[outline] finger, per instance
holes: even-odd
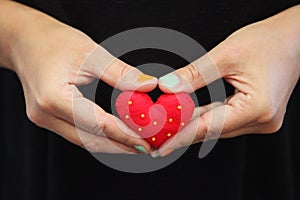
[[[222,133],[221,138],[230,138],[240,136],[240,135],[251,134],[256,133],[254,134],[259,134],[274,133],[278,131],[282,124],[278,125],[277,120],[283,121],[282,120],[282,116],[278,115],[277,115],[272,119],[274,120],[272,125],[272,121],[270,122],[261,123],[257,123],[257,121],[255,121],[251,123],[247,126],[239,129],[227,132]]]
[[[200,117],[201,121],[200,121],[202,129],[198,130],[204,134],[205,134],[206,139],[214,139],[219,137],[221,133],[225,133],[244,128],[251,126],[252,122],[256,119],[256,111],[253,99],[250,94],[245,94],[241,92],[238,92],[232,96],[225,101],[227,103],[222,106],[217,107],[211,110]]]
[[[242,128],[227,132],[223,132],[220,136],[221,139],[223,139],[235,137],[251,133],[257,133],[255,132],[256,128],[256,127],[249,126],[249,127]]]
[[[107,114],[108,116],[105,123],[109,124],[105,127],[104,133],[105,131],[106,136],[129,146],[137,147],[143,147],[142,153],[143,152],[149,152],[153,151],[149,143],[138,135],[127,126],[118,118],[117,119],[114,115]]]
[[[157,85],[158,80],[155,77],[147,75],[143,73],[139,70],[114,57],[102,47],[98,46],[97,48],[93,50],[85,61],[82,65],[81,70],[94,77],[102,80],[108,84],[121,90],[136,90],[146,92],[153,90]]]
[[[72,86],[73,90],[73,99],[69,99],[65,97],[61,97],[62,101],[55,101],[56,105],[54,106],[55,108],[52,114],[67,121],[77,127],[91,134],[105,136],[109,138],[117,141],[125,145],[132,147],[139,146],[144,148],[147,153],[151,151],[150,145],[143,139],[126,126],[119,120],[115,117],[107,113],[101,108],[93,102],[83,97],[79,90],[74,86]]]
[[[236,93],[229,101],[228,99],[228,104],[216,107],[205,113],[197,119],[192,121],[173,138],[170,142],[162,146],[159,150],[159,154],[162,155],[170,149],[175,149],[192,144],[194,142],[204,141],[219,138],[222,133],[233,132],[238,130],[242,131],[246,131],[247,127],[253,122],[254,118],[252,105],[252,101],[250,96],[242,93]]]
[[[71,142],[92,152],[113,153],[118,154],[116,153],[128,154],[137,153],[137,150],[133,148],[127,146],[115,141],[109,140],[109,139],[105,137],[92,135],[85,131],[77,128],[75,127],[71,124],[61,119],[55,118],[51,118],[53,119],[49,120],[47,124],[48,124],[46,128],[58,134],[67,140]]]
[[[190,64],[185,67],[179,69],[164,76],[159,79],[159,86],[162,91],[175,93],[180,92],[186,92],[190,93],[222,77],[222,75],[219,69],[209,55],[207,54]]]
[[[198,118],[207,112],[217,107],[224,105],[224,103],[222,102],[213,102],[213,103],[203,106],[198,107],[194,110],[191,121],[182,131],[175,135],[176,139],[172,138],[167,141],[161,146],[159,151],[156,151],[151,154],[153,157],[157,157],[161,152],[161,157],[166,156],[173,152],[176,149],[183,146],[187,146],[193,143],[195,141],[200,139],[195,139],[198,125]]]
[[[205,113],[217,107],[224,105],[224,103],[222,102],[213,102],[213,103],[203,106],[202,106],[195,108],[192,116],[191,121],[201,116]]]
[[[166,141],[159,149],[151,153],[152,157],[156,157],[159,156],[163,157],[168,155],[174,151],[174,150],[179,149],[179,148],[184,146],[188,146],[192,144],[194,140],[196,140],[198,125],[199,127],[199,120],[197,119],[190,122],[179,132],[174,136]]]
[[[217,107],[224,105],[224,103],[222,102],[213,102],[213,103],[195,108],[191,121],[182,131],[175,135],[176,139],[172,138],[168,140],[162,145],[158,151],[154,151],[151,155],[154,157],[161,156],[163,157],[168,155],[171,153],[176,149],[183,146],[187,146],[191,144],[195,141],[201,140],[199,139],[201,138],[195,139],[198,125],[198,120],[195,119],[197,119],[205,113]]]
[[[163,157],[167,156],[173,152],[177,149],[184,146],[188,146],[192,144],[210,140],[211,139],[218,139],[216,138],[205,138],[205,134],[200,134],[197,136],[190,134],[189,135],[190,131],[189,133],[182,133],[183,138],[180,138],[177,140],[181,140],[181,144],[177,145],[175,140],[173,145],[172,142],[166,142],[165,146],[162,146],[160,150],[161,151],[155,151],[151,153],[152,157],[156,157],[159,156]],[[225,139],[239,136],[251,133],[258,133],[254,130],[258,130],[257,127],[244,127],[246,128],[242,128],[235,130],[227,132],[223,132],[220,136],[221,139]]]

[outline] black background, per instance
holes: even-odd
[[[116,171],[103,165],[93,158],[89,153],[66,141],[55,134],[37,127],[28,120],[25,113],[24,99],[21,85],[14,73],[1,68],[0,73],[0,154],[1,158],[0,171],[0,200],[21,199],[35,200],[46,199],[117,199],[179,199],[183,198],[212,199],[272,199],[293,200],[300,199],[300,183],[299,164],[300,149],[297,143],[300,138],[297,117],[300,113],[299,107],[300,97],[298,83],[288,105],[287,114],[282,127],[276,134],[268,135],[251,135],[219,141],[213,151],[203,159],[199,159],[197,155],[201,144],[194,145],[179,159],[171,165],[159,171],[143,174],[130,174]],[[160,1],[128,0],[76,1],[72,0],[34,1],[28,1],[23,2],[47,13],[62,21],[83,31],[99,43],[108,37],[125,30],[139,27],[152,26],[170,28],[186,34],[196,40],[208,50],[212,48],[234,31],[245,25],[265,18],[300,2],[289,0],[274,1],[270,0],[236,1],[213,0],[209,1],[174,1],[168,0]],[[162,51],[146,50],[130,53],[123,56],[123,60],[135,66],[146,62],[158,62],[177,68],[187,64],[182,60]],[[205,104],[208,100],[204,90],[203,97],[200,101]],[[103,104],[110,104],[110,98],[105,101],[98,99]],[[227,87],[228,93],[232,92],[232,88]]]

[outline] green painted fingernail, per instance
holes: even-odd
[[[173,73],[169,74],[168,74],[162,77],[161,77],[159,81],[161,82],[163,86],[167,87],[172,88],[179,84],[179,80],[178,76]]]
[[[142,146],[138,145],[134,146],[134,148],[143,153],[147,153],[146,149]]]

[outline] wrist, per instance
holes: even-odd
[[[37,14],[35,10],[15,2],[6,0],[0,0],[0,26],[4,28],[0,28],[0,66],[13,70],[15,70],[14,68],[13,53],[16,47],[16,43],[20,38],[24,29],[34,23],[34,19]]]
[[[39,11],[18,3],[12,1],[4,0],[0,0],[0,25],[4,29],[0,29],[0,66],[2,66],[17,72],[20,64],[20,57],[23,53],[27,51],[32,47],[34,43],[40,43],[42,45],[42,38],[39,39],[41,33],[46,32],[50,29],[49,25],[56,24],[63,24],[61,23],[57,23],[58,21],[43,13]]]
[[[294,42],[294,46],[293,44],[294,49],[293,50],[295,51],[296,55],[297,56],[293,57],[297,59],[297,66],[296,64],[297,69],[296,71],[298,74],[298,79],[300,76],[300,33],[300,22],[299,24],[300,18],[300,4],[296,6],[295,6],[290,9],[289,17],[291,22],[290,22],[289,26],[293,27],[290,33],[292,40],[293,40],[292,43]]]
[[[294,66],[296,67],[295,71],[298,75],[299,78],[300,76],[300,34],[299,36],[300,30],[300,4],[299,4],[288,9],[266,20],[272,27],[272,31],[273,29],[275,33],[278,30],[280,34],[279,40],[281,40],[285,45],[282,46],[282,50],[289,54],[289,58],[295,60],[296,65]]]

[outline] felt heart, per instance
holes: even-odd
[[[190,96],[186,93],[168,94],[164,94],[159,97],[155,103],[153,103],[152,99],[145,93],[133,91],[125,91],[118,96],[116,100],[116,109],[119,116],[130,128],[136,132],[150,143],[152,147],[158,148],[162,144],[168,139],[173,136],[185,126],[186,126],[191,119],[194,109],[194,103]]]

